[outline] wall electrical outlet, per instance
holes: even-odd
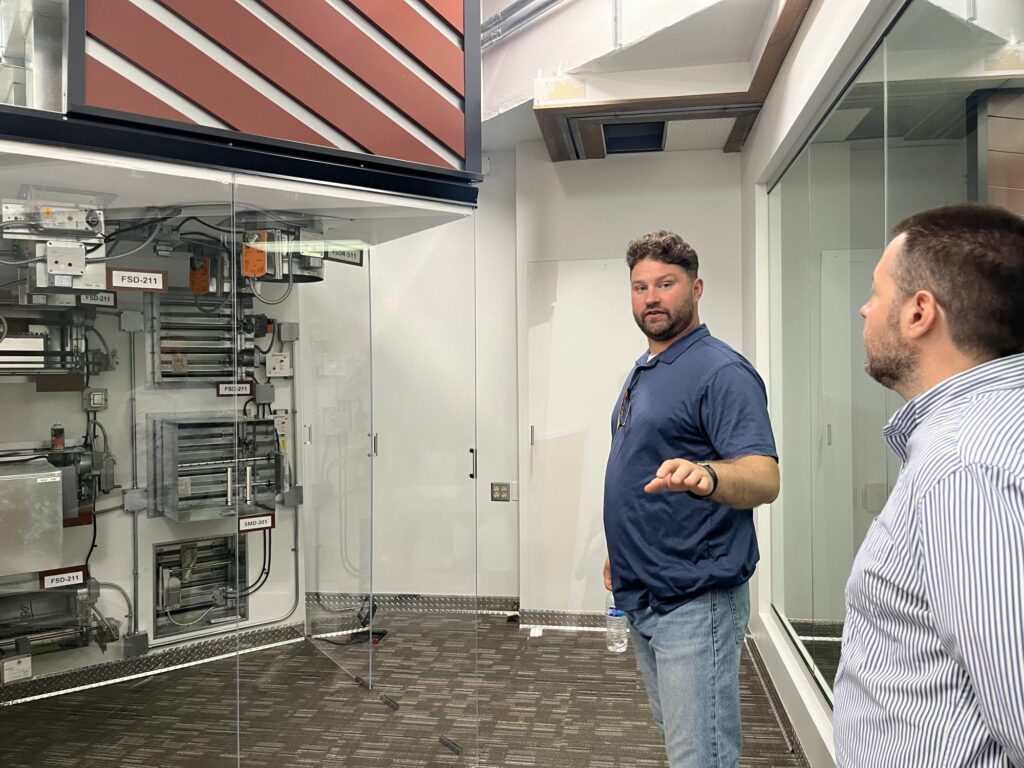
[[[491,501],[500,502],[509,502],[511,499],[511,492],[510,483],[504,482],[491,483]]]

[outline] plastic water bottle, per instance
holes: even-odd
[[[607,643],[607,651],[615,653],[621,653],[627,651],[628,641],[628,632],[627,619],[624,611],[615,607],[613,592],[608,592],[606,603]]]

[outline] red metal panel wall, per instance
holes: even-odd
[[[253,136],[347,150],[448,168],[466,167],[465,62],[462,29],[463,0],[218,0],[209,3],[190,0],[87,0],[86,11],[85,107],[241,132]]]

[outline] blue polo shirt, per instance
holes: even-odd
[[[699,326],[652,359],[646,353],[637,361],[612,412],[612,442],[605,478],[604,523],[611,565],[616,606],[626,611],[649,607],[662,614],[708,590],[736,586],[750,579],[759,557],[751,509],[739,510],[677,492],[644,493],[644,489],[663,461],[672,458],[712,461],[754,455],[778,457],[768,416],[765,386],[753,366],[730,346],[711,336],[705,324]],[[622,403],[627,389],[630,393],[627,413]],[[625,414],[625,425],[617,428],[621,413]]]

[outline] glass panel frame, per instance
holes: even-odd
[[[871,274],[897,222],[915,211],[967,200],[988,200],[1024,210],[1024,178],[1014,177],[1003,153],[1013,150],[1007,131],[1016,126],[998,120],[1024,116],[1013,111],[1024,88],[1024,75],[1013,30],[1024,23],[1024,9],[982,0],[963,10],[942,3],[912,0],[905,7],[804,147],[768,193],[772,404],[783,457],[783,487],[772,518],[772,606],[830,702],[844,612],[843,589],[852,559],[895,483],[900,462],[885,446],[880,431],[903,400],[865,375],[858,308],[869,297]],[[995,104],[995,123],[990,124],[989,104]],[[999,144],[994,153],[987,140],[994,136]],[[990,167],[996,169],[996,184],[988,178]]]
[[[475,765],[478,751],[478,545],[476,454],[475,218],[379,244],[370,254],[374,424],[373,431],[380,444],[373,463],[373,616],[371,628],[383,641],[373,647],[371,689],[415,716],[415,747],[407,735],[384,736],[381,745],[386,755],[405,764],[431,765],[449,758]]]

